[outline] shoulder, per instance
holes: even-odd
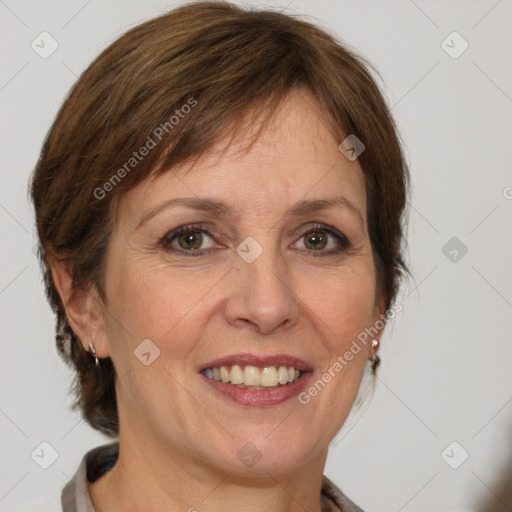
[[[365,512],[359,507],[344,494],[327,476],[323,475],[322,480],[322,494],[328,497],[338,507],[339,511],[344,512]]]
[[[119,444],[117,440],[94,448],[88,451],[83,457],[73,477],[64,487],[61,494],[61,500],[62,512],[94,512],[88,489],[88,482],[94,481],[112,468],[115,464],[117,460],[119,451]]]

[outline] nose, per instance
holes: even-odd
[[[231,287],[225,310],[225,315],[228,323],[238,328],[250,328],[261,334],[269,334],[290,328],[297,323],[299,316],[299,309],[298,298],[293,288],[290,271],[278,250],[263,247],[263,251],[251,264],[238,255],[231,273]]]

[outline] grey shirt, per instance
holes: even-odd
[[[93,448],[84,455],[80,464],[72,479],[66,484],[62,491],[61,498],[62,512],[95,512],[89,494],[87,482],[93,482],[111,469],[117,462],[119,446],[118,440],[110,443]],[[321,493],[322,507],[322,512],[364,512],[343,494],[339,488],[324,475],[322,479],[322,489]]]

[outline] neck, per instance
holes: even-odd
[[[281,512],[321,512],[321,492],[322,478],[327,452],[322,453],[291,474],[272,474],[267,471],[257,474],[240,474],[227,471],[223,472],[218,468],[209,465],[203,460],[196,460],[188,454],[180,452],[179,447],[166,454],[157,444],[145,444],[142,450],[138,438],[123,437],[120,431],[119,446],[119,457],[114,468],[94,482],[89,484],[89,490],[94,508],[105,512],[179,510],[193,512],[216,512],[241,509],[248,512],[264,511]]]

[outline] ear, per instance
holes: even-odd
[[[101,358],[109,357],[109,351],[106,338],[104,316],[105,312],[103,303],[96,289],[91,287],[83,289],[74,287],[69,266],[64,263],[53,260],[50,264],[54,283],[63,304],[69,324],[82,343],[84,350],[89,351],[89,344],[92,342],[96,351],[96,357]]]

